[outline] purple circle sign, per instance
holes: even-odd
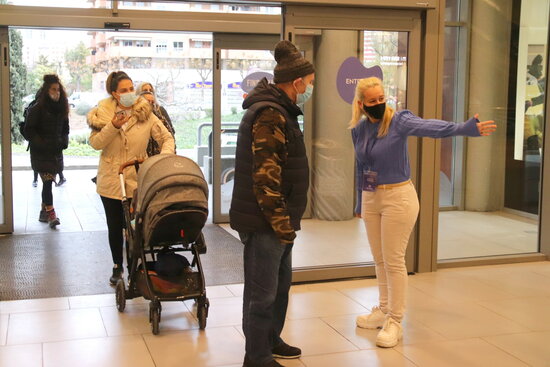
[[[266,77],[271,84],[274,78],[273,74],[266,72],[253,72],[245,77],[241,83],[241,88],[244,92],[249,93],[250,93],[259,82],[261,80],[265,77],[265,79]]]
[[[338,91],[341,98],[348,103],[352,105],[356,86],[358,81],[358,80],[369,77],[377,77],[383,80],[383,73],[381,67],[377,65],[369,68],[365,67],[357,57],[348,57],[342,64],[339,69],[336,82]]]

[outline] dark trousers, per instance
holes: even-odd
[[[43,178],[42,194],[41,192],[42,199],[42,203],[47,206],[52,206],[53,204],[53,200],[52,185],[53,181],[51,180],[44,180]]]
[[[124,223],[124,217],[121,200],[113,199],[100,196],[102,202],[104,207],[108,230],[108,234],[109,242],[113,263],[122,267],[123,261],[123,243],[124,239],[123,235]]]
[[[283,343],[280,337],[284,325],[287,309],[292,273],[292,245],[282,245],[274,232],[255,232],[251,233],[239,233],[244,246],[244,276],[245,274],[243,301],[243,330],[246,340],[246,354],[251,363],[262,365],[273,361],[272,348]]]

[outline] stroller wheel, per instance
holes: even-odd
[[[116,284],[116,294],[115,292],[116,299],[116,303],[117,309],[119,312],[123,312],[125,308],[126,300],[125,287],[124,280],[119,278]]]
[[[199,299],[197,307],[197,317],[200,329],[203,330],[206,328],[209,304],[208,298],[204,297],[204,299]]]
[[[160,317],[161,311],[160,304],[156,304],[153,302],[151,302],[149,312],[152,331],[153,335],[158,335],[159,333],[159,329]]]

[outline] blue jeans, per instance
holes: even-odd
[[[272,348],[283,343],[280,335],[284,325],[287,310],[292,274],[292,245],[282,245],[273,231],[265,232],[239,233],[241,240],[244,245],[244,271],[243,318],[243,330],[246,340],[246,354],[249,361],[260,366],[268,363],[273,360]]]

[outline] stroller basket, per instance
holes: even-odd
[[[201,278],[199,273],[191,271],[183,273],[179,276],[170,277],[164,276],[160,277],[153,271],[148,271],[148,275],[150,279],[155,293],[169,296],[172,295],[176,297],[180,295],[185,295],[197,293],[201,292]],[[150,293],[146,283],[145,274],[144,269],[139,269],[137,273],[136,286],[142,296],[146,299],[152,299],[154,295]],[[148,263],[147,269],[154,268],[154,264]]]

